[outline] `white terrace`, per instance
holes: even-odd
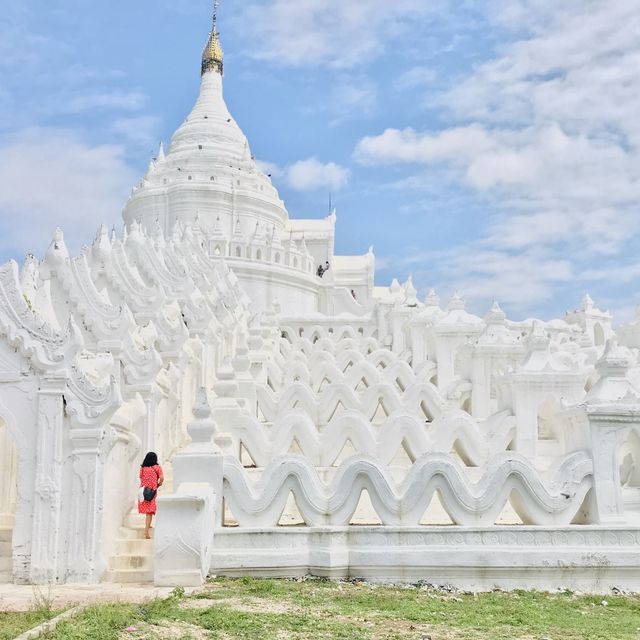
[[[125,208],[125,233],[110,235],[102,227],[92,246],[71,258],[59,229],[42,261],[32,257],[0,267],[0,580],[19,583],[155,581],[157,585],[199,584],[210,574],[361,576],[375,580],[425,580],[470,588],[567,587],[601,591],[613,586],[640,589],[640,321],[614,331],[611,316],[598,310],[588,297],[562,320],[511,322],[497,304],[482,318],[469,314],[458,294],[443,307],[433,291],[421,302],[411,281],[386,288],[374,287],[374,255],[334,256],[335,214],[322,221],[291,220],[272,183],[256,165],[244,136],[226,108],[222,92],[223,52],[214,26],[203,56],[201,94],[165,152],[162,148]],[[147,450],[158,452],[169,480],[161,493],[155,541],[145,541],[134,507],[139,463]],[[330,270],[319,278],[317,267],[328,262]]]

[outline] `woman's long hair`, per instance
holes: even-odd
[[[157,465],[158,463],[158,459],[156,453],[152,452],[148,452],[146,455],[144,460],[141,466],[144,467],[152,467]]]

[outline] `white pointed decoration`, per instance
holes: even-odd
[[[69,259],[69,253],[64,240],[64,235],[62,230],[59,226],[54,232],[51,243],[45,257],[45,262],[50,266],[58,265]]]
[[[455,291],[453,296],[448,304],[448,309],[451,311],[461,311],[465,310],[466,306],[465,300],[461,296],[459,291]]]
[[[440,304],[440,299],[435,290],[435,289],[431,288],[428,293],[425,299],[425,305],[428,307],[435,307],[439,308]]]
[[[396,278],[394,278],[389,288],[390,293],[395,296],[396,295],[400,294],[402,291],[402,287],[399,282]]]
[[[581,305],[581,307],[583,311],[589,311],[594,308],[594,302],[590,295],[586,294],[583,299]]]
[[[590,405],[618,403],[637,406],[640,410],[640,390],[634,386],[629,378],[629,372],[633,359],[629,350],[619,345],[616,339],[612,338],[608,341],[603,355],[596,365],[600,378],[588,393],[586,397],[586,403]]]
[[[418,302],[417,295],[417,290],[413,284],[412,276],[409,276],[403,288],[405,297],[405,304],[408,306],[413,307],[417,306]]]
[[[502,309],[497,301],[494,302],[490,310],[485,317],[485,323],[492,325],[504,325],[506,320],[506,315]]]
[[[112,242],[109,237],[107,226],[102,224],[92,247],[92,253],[95,260],[99,263],[105,263],[109,258],[112,251]]]

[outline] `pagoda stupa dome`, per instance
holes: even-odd
[[[203,230],[211,229],[219,218],[223,230],[228,237],[232,234],[236,220],[240,218],[242,227],[248,231],[255,228],[256,222],[284,230],[288,219],[288,213],[269,177],[262,172],[252,154],[248,140],[229,111],[223,96],[223,55],[215,21],[202,57],[200,93],[193,109],[174,134],[166,154],[161,149],[141,182],[133,192],[123,214],[128,227],[135,220],[148,230],[159,222],[165,233],[170,234],[176,222],[193,223],[198,212]]]

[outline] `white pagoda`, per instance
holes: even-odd
[[[159,585],[199,585],[208,575],[323,576],[446,583],[469,589],[513,588],[640,589],[640,320],[614,331],[610,314],[598,310],[589,296],[562,320],[511,322],[496,303],[483,318],[469,313],[458,293],[444,307],[433,290],[421,301],[411,280],[374,287],[374,255],[335,256],[335,213],[322,220],[292,220],[269,178],[261,171],[223,99],[223,55],[215,22],[203,54],[200,96],[166,151],[162,147],[125,207],[122,236],[101,228],[92,245],[71,257],[58,228],[42,261],[29,254],[21,267],[14,260],[0,267],[0,581],[31,583],[154,582]],[[160,493],[154,540],[145,540],[136,507],[138,468],[148,450],[157,451],[168,478]]]

